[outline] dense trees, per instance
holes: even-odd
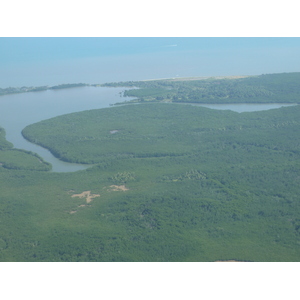
[[[141,90],[128,90],[124,92],[124,96],[128,96],[137,97],[139,102],[142,96],[144,101],[162,101],[182,102],[205,103],[276,103],[284,102],[285,103],[299,102],[300,92],[299,82],[300,80],[300,73],[283,73],[279,74],[270,74],[266,75],[230,78],[210,78],[198,80],[195,77],[193,80],[183,79],[154,80],[148,81],[125,82],[105,84],[104,86],[129,86],[139,87]]]
[[[38,242],[38,247],[14,249],[24,260],[51,261],[207,261],[233,259],[249,261],[299,261],[299,255],[299,167],[299,106],[252,113],[239,113],[212,110],[204,108],[171,104],[143,104],[88,111],[59,117],[34,124],[24,129],[24,135],[53,148],[69,160],[97,162],[95,166],[87,170],[65,175],[43,173],[43,177],[38,180],[39,188],[55,187],[53,193],[59,195],[53,198],[52,192],[45,192],[45,197],[53,200],[43,201],[45,218],[40,235],[34,234],[30,239]],[[78,193],[89,190],[100,195],[87,205],[83,200],[71,198],[69,190]],[[110,188],[114,185],[125,185],[126,190]],[[19,237],[23,241],[29,238]]]
[[[0,96],[2,95],[19,93],[30,92],[35,92],[44,91],[50,89],[54,89],[54,90],[58,89],[62,89],[78,87],[88,86],[88,84],[80,83],[76,84],[63,84],[55,86],[49,87],[50,86],[28,87],[24,86],[20,88],[18,87],[16,87],[0,88]]]
[[[177,104],[146,103],[140,105],[129,105],[65,115],[30,125],[23,130],[23,135],[30,140],[49,148],[57,156],[67,161],[91,163],[95,165],[86,170],[72,173],[36,172],[47,169],[47,165],[39,158],[31,153],[13,149],[11,143],[6,142],[4,129],[0,129],[0,261],[211,261],[232,259],[246,261],[300,261],[300,200],[300,156],[299,121],[300,107],[296,106],[251,113],[238,113]],[[147,89],[146,102],[152,97],[159,102],[161,97],[180,101],[204,94],[214,100],[231,95],[239,95],[249,99],[274,100],[281,92],[287,102],[298,95],[297,79],[298,73],[265,75],[231,80],[212,79],[199,81],[151,81],[140,84]],[[71,197],[87,191],[100,196],[89,201],[83,197]],[[143,94],[143,90],[133,90],[137,93]]]
[[[3,168],[21,170],[28,170],[47,171],[51,169],[51,165],[43,160],[40,156],[32,152],[19,149],[13,149],[13,145],[7,141],[6,142],[5,135],[5,130],[0,127],[0,166]]]

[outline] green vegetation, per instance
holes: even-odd
[[[62,89],[78,87],[89,86],[88,84],[80,83],[76,84],[63,84],[55,86],[49,87],[49,86],[29,87],[24,86],[20,88],[18,87],[13,87],[3,88],[5,89],[0,88],[0,96],[3,95],[21,93],[30,92],[34,92],[45,91],[50,89],[54,89],[54,90],[58,89]]]
[[[111,177],[109,178],[116,184],[124,184],[130,181],[134,181],[135,179],[135,174],[131,172],[118,172],[118,173],[114,175]]]
[[[8,142],[5,138],[5,131],[4,129],[0,127],[0,150],[5,150],[9,149],[13,147],[12,143]]]
[[[92,164],[87,170],[70,173],[47,172],[52,167],[34,153],[16,149],[5,138],[5,131],[0,127],[0,261],[205,261],[228,260],[255,261],[300,261],[300,138],[300,106],[287,107],[260,112],[240,113],[213,110],[202,107],[180,104],[147,102],[186,102],[209,103],[257,102],[261,103],[290,102],[299,103],[300,95],[299,79],[300,73],[286,73],[236,78],[178,79],[112,83],[104,86],[126,86],[140,88],[126,91],[124,95],[138,97],[133,102],[145,102],[137,105],[127,105],[64,115],[27,126],[22,132],[25,138],[49,149],[57,157],[65,161]],[[70,87],[73,85],[61,85],[56,88]]]
[[[209,261],[233,259],[247,261],[300,261],[299,179],[300,175],[299,106],[252,113],[237,113],[183,105],[153,103],[94,110],[57,117],[26,127],[23,131],[24,136],[51,149],[53,153],[67,161],[98,163],[94,167],[81,171],[65,174],[57,173],[20,171],[0,169],[0,182],[3,196],[1,200],[1,242],[0,259],[5,261]],[[85,198],[71,197],[86,191],[101,195],[88,203]]]
[[[88,85],[83,83],[79,83],[77,84],[63,84],[55,86],[50,87],[49,89],[63,89],[70,88],[79,87],[88,86]]]
[[[30,170],[43,171],[47,171],[51,169],[51,165],[43,160],[40,156],[32,152],[19,149],[13,149],[13,145],[5,140],[5,132],[3,128],[0,128],[0,166],[3,168],[21,170]]]
[[[40,91],[47,90],[48,88],[47,86],[35,87],[26,87],[24,86],[20,88],[16,87],[9,87],[4,89],[0,88],[0,96],[3,95],[19,93],[30,92]]]
[[[123,95],[139,98],[129,102],[142,102],[146,101],[153,102],[167,102],[198,103],[299,103],[300,95],[300,72],[297,73],[290,73],[270,74],[257,76],[209,78],[202,79],[196,78],[169,79],[165,80],[134,81],[115,83],[108,83],[101,86],[116,86],[139,87],[139,90],[126,90]]]

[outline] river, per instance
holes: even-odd
[[[125,88],[109,88],[91,87],[88,86],[84,87],[56,90],[49,90],[45,91],[6,95],[0,97],[0,127],[4,128],[6,132],[6,139],[13,144],[15,148],[23,149],[37,153],[46,161],[52,164],[52,172],[71,172],[86,169],[89,165],[76,164],[64,162],[56,158],[46,149],[31,143],[24,139],[20,132],[28,125],[60,115],[87,110],[94,109],[105,108],[117,102],[124,101],[119,95]]]
[[[72,172],[85,169],[89,167],[89,165],[76,164],[64,162],[56,158],[46,149],[25,140],[21,134],[22,129],[31,124],[60,115],[87,110],[110,107],[113,103],[124,101],[120,96],[124,88],[113,88],[93,87],[88,86],[84,87],[65,89],[7,95],[0,97],[0,127],[4,128],[6,132],[6,139],[13,144],[15,148],[23,149],[37,153],[46,161],[52,164],[52,172]],[[277,108],[294,104],[207,104],[199,105],[214,109],[227,109],[239,112],[246,112],[264,110]],[[126,98],[126,100],[130,100],[134,98]]]

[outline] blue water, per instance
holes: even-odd
[[[52,163],[52,171],[57,172],[69,172],[86,169],[89,165],[84,165],[68,163],[56,159],[48,150],[29,142],[22,137],[21,132],[27,125],[60,115],[86,110],[111,107],[110,105],[121,101],[133,99],[134,98],[120,98],[120,93],[125,89],[123,88],[80,87],[76,88],[57,90],[50,90],[39,92],[24,93],[8,95],[0,97],[0,126],[6,129],[6,139],[13,144],[15,148],[23,149],[37,153],[46,161]],[[200,106],[202,106],[214,109],[226,109],[238,112],[265,110],[287,106],[286,104],[210,104]]]
[[[300,38],[181,38],[174,37],[170,38],[0,38],[0,88],[12,86],[29,86],[52,85],[67,83],[100,83],[116,81],[139,80],[157,78],[200,76],[255,75],[284,72],[298,72],[300,68]]]
[[[171,38],[0,38],[0,88],[13,87],[55,85],[66,83],[98,83],[165,78],[201,76],[254,75],[285,72],[300,72],[300,38],[181,38],[173,37]],[[6,128],[7,138],[17,148],[27,149],[38,153],[53,164],[53,171],[73,171],[81,168],[81,166],[69,165],[54,159],[46,150],[25,141],[19,133],[26,125],[58,115],[81,110],[105,107],[120,100],[114,90],[97,89],[85,88],[12,95],[0,97],[0,126]],[[239,106],[239,110],[243,111],[244,107]],[[219,109],[234,109],[224,107]]]
[[[6,139],[13,144],[15,148],[23,149],[37,153],[46,161],[52,163],[52,171],[59,172],[69,172],[85,169],[89,166],[85,165],[67,163],[56,159],[48,150],[29,142],[22,137],[21,132],[27,125],[60,115],[86,110],[110,107],[111,104],[122,101],[125,98],[120,98],[120,93],[125,89],[121,88],[80,87],[76,88],[57,90],[50,90],[39,92],[24,93],[0,96],[0,127],[4,128],[6,132]]]

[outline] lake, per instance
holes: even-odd
[[[13,144],[15,148],[23,149],[37,153],[46,161],[52,164],[52,172],[71,172],[86,169],[89,165],[76,164],[64,162],[57,159],[46,149],[29,142],[22,137],[21,132],[27,125],[60,115],[87,110],[110,107],[113,103],[124,101],[124,98],[120,98],[120,94],[126,88],[118,88],[88,87],[83,87],[67,89],[55,90],[7,95],[0,97],[0,127],[4,128],[6,132],[6,139]],[[198,105],[213,109],[231,110],[239,113],[279,108],[283,106],[295,105],[293,104],[283,104],[277,103],[275,104],[201,104]],[[134,98],[126,97],[126,101]]]

